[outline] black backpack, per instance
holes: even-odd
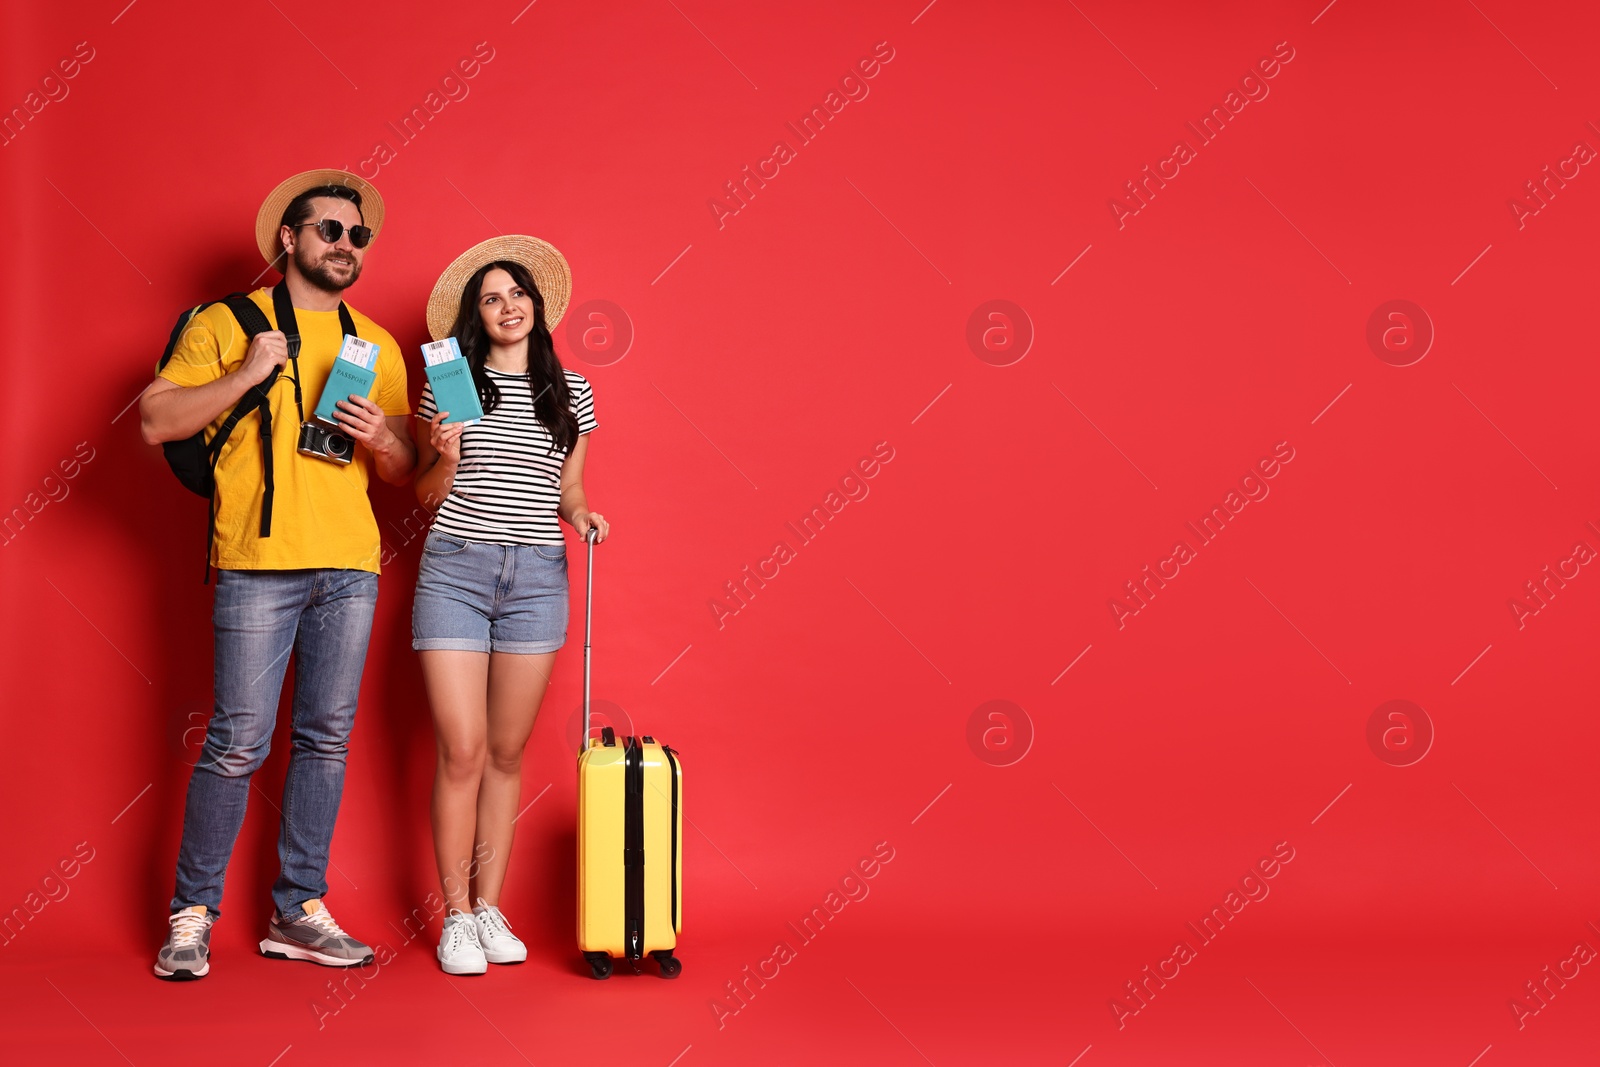
[[[215,469],[220,453],[237,424],[252,411],[258,412],[263,461],[263,495],[259,536],[270,537],[274,489],[274,458],[271,445],[272,427],[269,392],[282,370],[275,366],[265,379],[248,390],[208,441],[205,428],[185,440],[163,442],[163,452],[170,468],[183,486],[211,501],[206,550],[206,569],[202,584],[209,584],[211,547],[215,537],[216,509]],[[247,294],[235,292],[218,300],[195,306],[179,315],[156,369],[157,375],[169,363],[182,335],[195,316],[216,302],[226,306],[245,333],[247,344],[257,335],[274,329],[265,314]],[[272,291],[275,313],[286,336],[289,360],[296,366],[293,378],[297,408],[303,412],[297,360],[300,343],[297,324],[285,282],[280,281]],[[347,306],[341,302],[338,309],[343,329],[351,335],[358,335]]]

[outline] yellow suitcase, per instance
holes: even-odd
[[[590,739],[590,679],[594,530],[589,531],[584,660],[583,746],[578,759],[577,901],[579,947],[595,979],[610,977],[613,957],[626,959],[637,974],[644,954],[654,957],[663,978],[676,978],[682,965],[673,955],[681,925],[682,890],[682,774],[677,752],[649,736],[617,738],[611,726]]]

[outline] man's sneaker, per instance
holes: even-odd
[[[487,959],[478,938],[478,927],[474,917],[453,908],[445,918],[437,955],[444,973],[458,975],[481,975],[487,971]]]
[[[205,976],[209,970],[209,943],[212,920],[205,905],[196,905],[181,910],[169,916],[169,933],[153,969],[155,976],[168,980],[194,980]]]
[[[302,905],[303,916],[287,921],[274,914],[269,924],[268,936],[260,942],[260,952],[269,958],[304,960],[328,966],[343,967],[362,965],[372,962],[374,957],[371,949],[342,930],[319,899],[313,898]]]
[[[528,956],[525,944],[511,932],[511,928],[498,907],[486,904],[480,896],[473,911],[479,942],[487,962],[499,964],[511,964],[524,962]]]

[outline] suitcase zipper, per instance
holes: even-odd
[[[643,770],[642,751],[635,737],[629,736],[624,740],[625,770],[624,882],[625,896],[624,916],[625,920],[624,941],[628,960],[636,961],[642,958],[644,937],[644,879]]]

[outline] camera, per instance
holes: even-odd
[[[351,463],[354,453],[354,441],[346,434],[321,424],[314,420],[308,420],[301,425],[297,450],[302,454],[313,456],[343,465]]]

